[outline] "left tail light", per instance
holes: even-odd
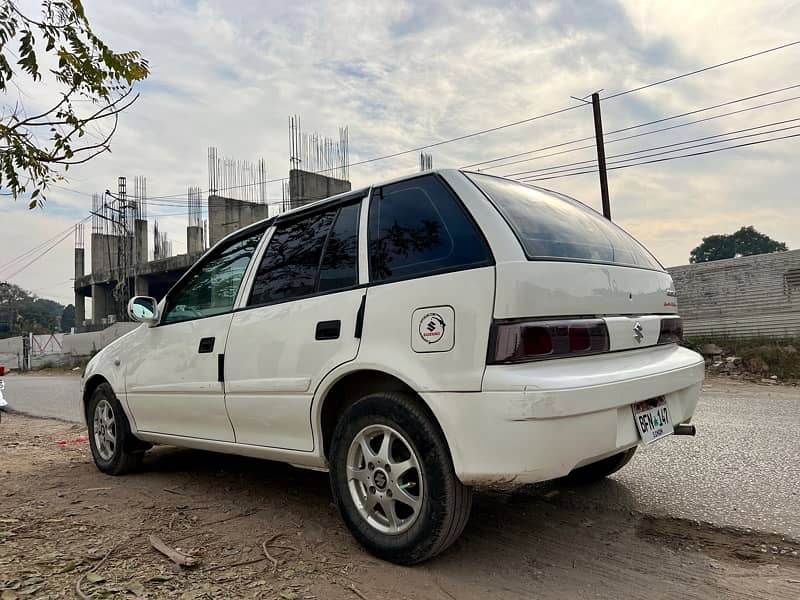
[[[507,364],[554,358],[595,354],[609,351],[609,335],[605,322],[601,319],[570,319],[565,320],[508,322],[495,322],[491,330],[487,360],[487,364]]]

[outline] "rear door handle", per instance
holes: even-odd
[[[338,339],[340,335],[341,325],[341,320],[332,320],[330,321],[324,321],[318,322],[316,326],[315,339],[318,340],[327,340]]]
[[[215,343],[215,337],[207,337],[201,339],[199,344],[198,353],[209,353],[213,352],[214,347]]]

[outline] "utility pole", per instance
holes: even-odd
[[[603,214],[606,219],[611,220],[611,215],[607,173],[601,113],[599,92],[596,92],[591,95],[592,101],[597,153],[598,169],[600,181]]]

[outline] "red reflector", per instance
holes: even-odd
[[[569,327],[569,346],[570,352],[582,352],[590,350],[592,346],[592,340],[590,332],[588,328],[584,326],[576,326],[574,325]]]
[[[523,328],[522,342],[524,354],[530,356],[537,356],[550,354],[553,349],[552,341],[549,330],[545,327],[529,327]]]

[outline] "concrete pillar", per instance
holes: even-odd
[[[191,255],[198,253],[203,252],[205,248],[204,239],[204,231],[202,226],[187,226],[187,253]]]
[[[91,238],[91,272],[96,275],[110,272],[111,266],[117,264],[119,248],[118,236],[98,233],[92,233]]]
[[[76,331],[79,331],[82,326],[85,319],[85,296],[75,288],[74,298],[75,316],[75,323]],[[74,248],[74,268],[75,286],[77,282],[85,273],[85,248]]]
[[[110,288],[102,284],[92,284],[92,320],[94,324],[100,324],[103,318],[106,318],[110,313],[114,312],[113,305],[113,299]]]
[[[148,262],[148,221],[144,219],[136,219],[134,224],[135,250],[134,260],[136,264],[141,265]]]
[[[149,296],[149,282],[146,277],[142,276],[136,276],[134,282],[134,295],[139,296]]]
[[[342,180],[319,174],[296,169],[291,169],[289,176],[290,199],[289,208],[296,208],[317,200],[352,190],[350,181]]]

